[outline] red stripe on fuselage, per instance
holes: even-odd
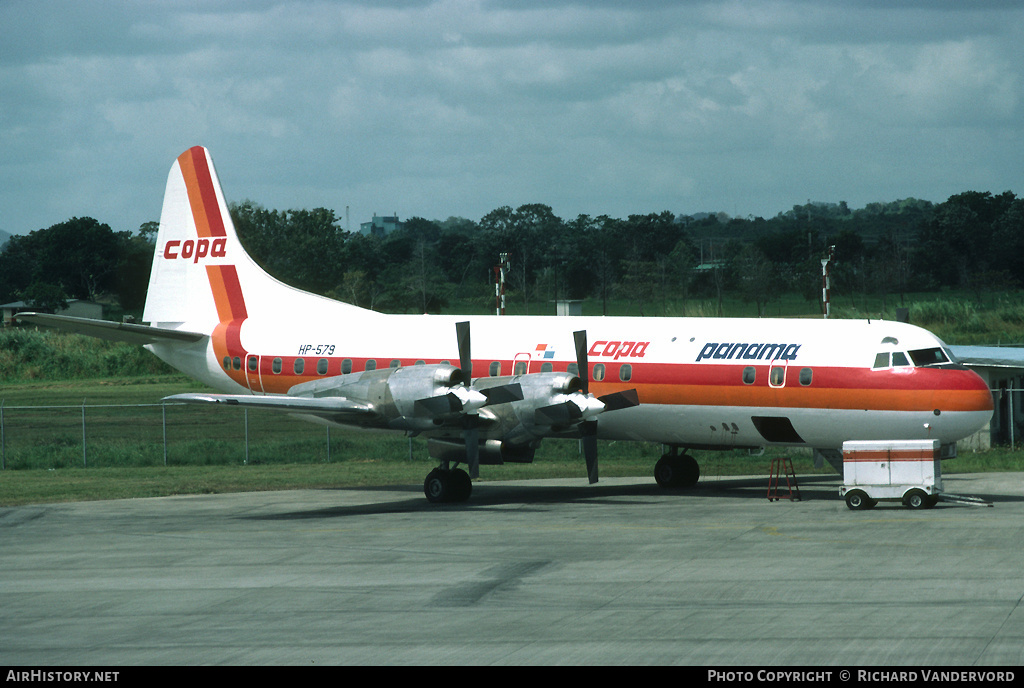
[[[814,367],[811,385],[799,384],[799,366],[789,366],[784,387],[771,387],[767,384],[769,365],[757,365],[754,385],[743,383],[743,365],[632,363],[632,378],[628,381],[618,380],[620,364],[605,364],[605,380],[591,382],[591,392],[599,395],[636,388],[641,404],[704,406],[736,406],[774,408],[804,408],[905,411],[991,411],[992,394],[979,376],[968,370],[932,368],[916,368],[873,370],[860,368]],[[280,356],[282,363],[279,374],[272,370],[273,355],[261,358],[261,374],[265,391],[285,393],[293,384],[340,374],[342,357]],[[386,365],[391,359],[350,358],[353,372],[364,371],[367,360],[376,360]],[[315,375],[316,364],[322,357],[328,359],[328,374]],[[303,375],[294,375],[293,364],[297,358],[307,359]],[[473,369],[486,375],[490,361],[476,361]],[[568,362],[557,362],[558,372],[565,372]],[[511,361],[502,361],[506,373]],[[412,365],[413,360],[403,360],[401,365]],[[427,364],[437,364],[441,360],[429,360]],[[530,372],[538,372],[533,365]]]

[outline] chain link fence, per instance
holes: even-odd
[[[78,406],[10,406],[0,403],[0,469],[111,466],[192,465],[303,462],[330,461],[344,451],[349,442],[343,433],[335,431],[333,439],[330,428],[282,414],[258,409],[219,409],[176,403],[121,405],[92,405],[84,403]]]

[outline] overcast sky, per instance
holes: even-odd
[[[769,217],[809,200],[863,204],[914,197],[940,202],[964,190],[1024,193],[1024,10],[1020,1],[818,0],[592,2],[447,0],[185,2],[173,0],[0,0],[0,229],[21,234],[79,216],[91,216],[119,231],[158,219],[168,170],[176,155],[196,143],[210,148],[228,200],[252,200],[271,209],[330,207],[356,227],[375,213],[443,219],[454,215],[476,220],[497,207],[544,202],[559,216],[710,211]]]

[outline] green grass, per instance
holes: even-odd
[[[409,440],[399,435],[333,430],[332,443],[339,436],[339,445],[333,446],[331,462],[326,461],[324,453],[294,451],[294,445],[286,443],[287,451],[268,443],[263,449],[268,460],[243,464],[236,457],[214,465],[205,459],[176,465],[148,464],[97,465],[98,460],[83,469],[80,455],[72,451],[72,459],[60,467],[0,470],[0,506],[89,500],[295,489],[329,489],[394,485],[419,486],[435,463],[427,457],[424,441],[414,439],[412,459],[409,454]],[[576,441],[544,441],[533,465],[481,466],[481,480],[568,478],[585,479],[585,468]],[[694,452],[704,476],[768,475],[772,456],[790,455],[797,474],[836,475],[830,467],[814,468],[809,452],[776,449],[754,457],[744,451]],[[602,477],[650,477],[661,450],[658,445],[608,441],[599,443]],[[1024,471],[1024,452],[998,448],[986,452],[965,454],[942,465],[946,474],[997,471]],[[192,447],[199,456],[216,456],[216,448]]]

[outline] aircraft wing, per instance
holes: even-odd
[[[241,394],[183,393],[165,397],[163,401],[197,404],[217,404],[268,409],[291,413],[307,414],[338,422],[356,422],[376,419],[381,415],[369,404],[355,401],[341,397],[327,397],[319,398],[288,396],[257,396]]]
[[[198,333],[171,329],[85,318],[38,313],[20,313],[15,316],[19,321],[111,341],[119,341],[140,345],[164,342],[199,342],[208,335]]]

